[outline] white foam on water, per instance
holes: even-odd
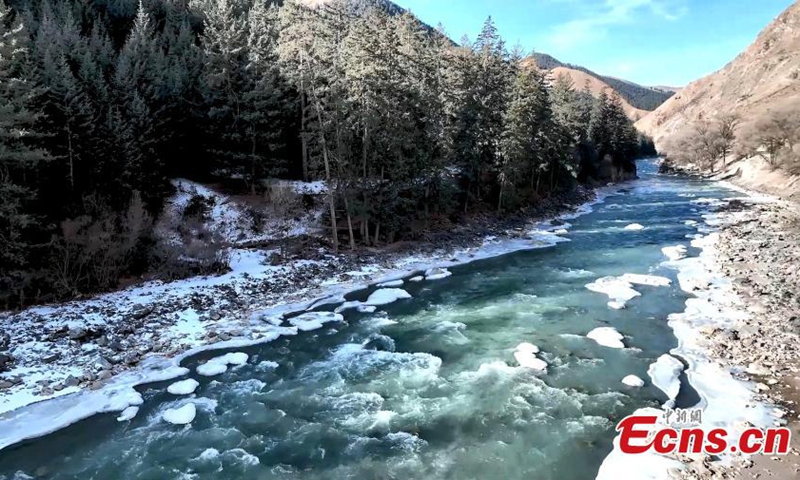
[[[626,348],[623,342],[624,336],[615,329],[611,327],[600,327],[593,330],[587,334],[587,338],[594,340],[598,344],[609,348],[620,349]]]
[[[536,346],[530,343],[525,342],[520,344],[519,344],[516,349],[517,351],[532,354],[538,354],[541,350]]]

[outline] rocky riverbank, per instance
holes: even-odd
[[[758,398],[781,406],[776,415],[778,425],[787,422],[793,433],[791,454],[783,457],[759,456],[737,462],[731,467],[723,467],[705,460],[688,463],[688,468],[679,478],[704,479],[739,478],[770,478],[781,479],[800,478],[800,229],[800,206],[786,201],[767,202],[744,199],[735,200],[720,208],[711,221],[720,228],[716,259],[722,273],[732,281],[732,285],[741,300],[741,307],[746,314],[727,328],[717,328],[704,332],[712,356],[742,379],[752,381]]]
[[[258,312],[303,310],[325,302],[321,297],[328,295],[340,298],[344,293],[411,272],[429,265],[456,265],[506,247],[504,242],[511,242],[516,249],[547,244],[554,235],[537,229],[536,223],[565,213],[594,198],[595,192],[580,188],[571,192],[552,197],[537,208],[500,220],[489,216],[474,218],[455,227],[432,232],[424,241],[334,255],[318,242],[307,242],[291,256],[264,249],[236,249],[232,255],[231,273],[217,277],[203,277],[168,283],[155,282],[85,300],[0,314],[0,424],[11,411],[39,401],[85,390],[100,390],[124,373],[136,369],[149,359],[175,357],[189,350],[207,345],[239,340],[253,342],[270,338],[277,327]],[[556,221],[549,225],[553,231],[561,228]]]

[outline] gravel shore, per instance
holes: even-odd
[[[720,238],[717,248],[719,268],[732,282],[747,314],[746,319],[738,321],[728,329],[705,332],[712,357],[738,373],[741,378],[755,382],[755,392],[766,401],[781,406],[777,416],[785,418],[793,434],[790,454],[786,456],[755,456],[750,459],[736,462],[733,467],[721,467],[707,461],[694,461],[679,478],[698,479],[759,478],[800,479],[800,205],[784,201],[770,202],[736,200],[719,209]]]

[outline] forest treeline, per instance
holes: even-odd
[[[621,179],[635,172],[634,157],[654,153],[652,142],[639,136],[622,110],[620,99],[578,90],[565,78],[549,78],[535,69],[520,68],[523,51],[507,48],[490,19],[477,39],[454,43],[442,32],[432,31],[407,12],[395,15],[348,0],[334,0],[314,9],[292,0],[274,4],[260,0],[63,0],[13,0],[0,4],[0,306],[66,298],[116,287],[122,277],[143,275],[168,261],[194,261],[187,252],[167,249],[154,232],[154,225],[173,190],[171,178],[235,182],[242,191],[262,195],[267,177],[326,181],[326,221],[333,249],[395,241],[442,221],[477,212],[519,210],[560,189],[572,188],[577,181]]]

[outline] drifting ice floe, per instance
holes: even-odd
[[[671,355],[665,354],[660,357],[657,361],[650,365],[648,372],[653,384],[667,395],[669,400],[665,405],[669,407],[674,406],[674,402],[678,395],[681,387],[680,376],[684,369],[683,363]]]
[[[662,252],[668,259],[672,261],[676,261],[685,258],[687,253],[687,249],[684,245],[674,246],[666,247],[662,248]]]
[[[344,318],[341,314],[332,312],[309,312],[289,319],[289,323],[296,327],[301,331],[312,331],[322,328],[325,323],[334,322],[340,322],[344,320]]]
[[[381,288],[398,287],[403,285],[404,284],[404,280],[400,279],[397,280],[389,281],[382,283],[377,284],[377,288]]]
[[[625,345],[622,341],[624,338],[617,330],[611,327],[601,327],[593,330],[587,334],[587,338],[594,340],[598,344],[609,348],[624,349]]]
[[[416,282],[414,283],[420,282],[424,280],[424,276],[416,276],[409,279],[410,282]]]
[[[123,410],[120,415],[117,419],[118,422],[123,422],[131,420],[138,414],[139,408],[138,406],[130,406]]]
[[[442,268],[433,268],[426,271],[425,275],[425,279],[431,281],[436,280],[440,280],[448,277],[452,275],[452,273],[446,269]]]
[[[363,305],[362,302],[358,301],[347,301],[343,303],[340,306],[335,309],[335,313],[340,313],[345,311],[348,310],[357,308]]]
[[[192,422],[196,416],[196,407],[194,403],[189,403],[177,409],[169,409],[164,412],[162,416],[163,420],[174,425],[186,425]]]
[[[633,387],[643,387],[645,384],[643,380],[637,376],[633,375],[627,375],[622,381],[622,383],[628,386]]]
[[[638,291],[634,290],[631,283],[620,278],[616,277],[604,277],[586,285],[589,290],[607,295],[614,305],[609,304],[611,308],[620,307],[624,307],[625,303],[630,300],[641,295]]]
[[[659,287],[664,286],[669,286],[673,283],[668,278],[657,276],[626,273],[620,277],[620,279],[631,284]]]
[[[609,301],[608,303],[608,307],[615,310],[621,310],[626,308],[626,306],[625,302],[613,301]]]
[[[200,383],[193,379],[188,379],[181,381],[177,382],[170,385],[167,390],[170,394],[177,395],[189,395],[195,392]]]
[[[409,293],[402,289],[394,288],[390,288],[388,289],[380,289],[371,294],[364,304],[370,306],[381,306],[390,304],[400,299],[408,299],[413,297]]]
[[[517,351],[522,352],[533,354],[536,354],[540,352],[540,349],[536,346],[532,344],[525,342],[526,343],[522,343],[517,347]]]
[[[196,370],[198,374],[209,377],[219,375],[226,372],[229,364],[230,365],[240,366],[246,364],[249,358],[247,354],[239,352],[240,353],[229,353],[225,355],[211,359],[203,365],[198,366]]]
[[[624,228],[624,230],[629,231],[640,231],[646,229],[643,225],[636,223],[628,225]]]
[[[360,313],[373,313],[377,310],[377,306],[367,305],[361,305],[357,307],[357,311]]]

